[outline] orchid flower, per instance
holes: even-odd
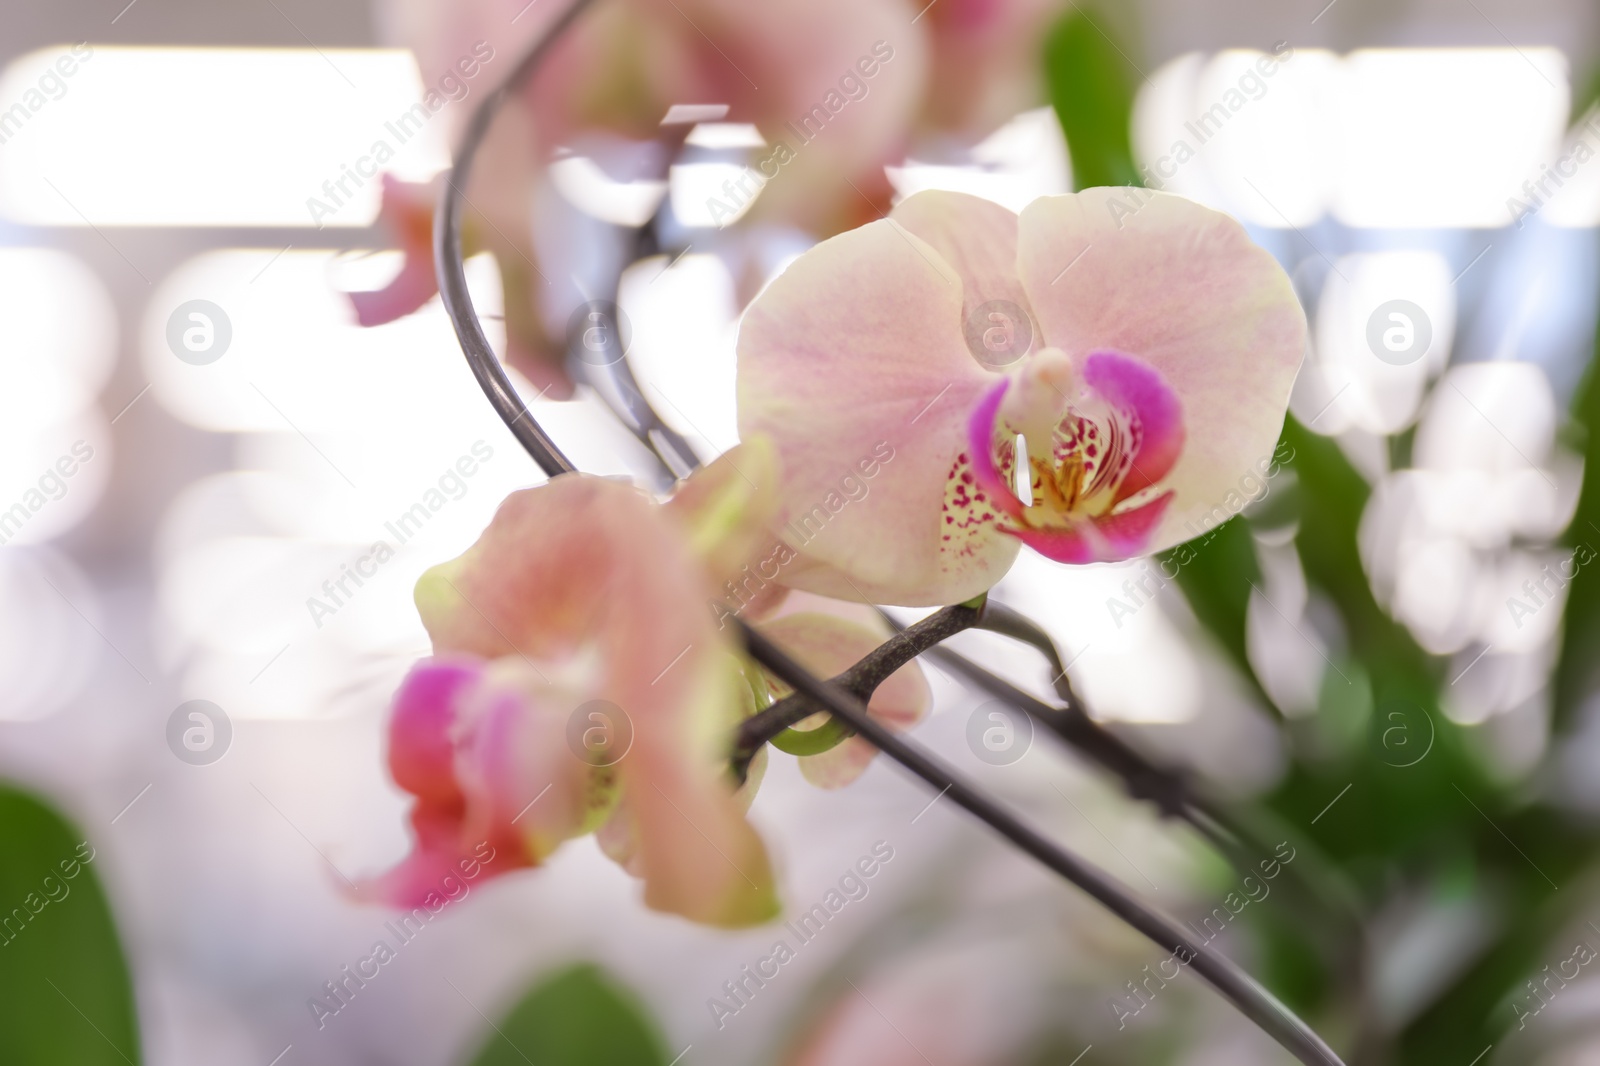
[[[501,272],[507,335],[505,359],[547,397],[567,398],[573,389],[565,369],[567,316],[589,298],[567,270],[540,264],[536,227],[548,238],[569,228],[545,170],[553,159],[598,137],[641,143],[663,138],[661,123],[675,104],[727,104],[727,121],[756,124],[768,143],[727,210],[736,211],[766,181],[757,203],[758,218],[830,233],[879,214],[891,191],[883,166],[900,159],[924,82],[927,45],[919,32],[906,33],[908,15],[899,0],[792,0],[755,6],[733,0],[617,0],[596,6],[564,33],[517,98],[507,102],[484,147],[469,193],[464,242],[468,251],[492,250]],[[387,37],[412,48],[448,139],[465,124],[477,97],[505,78],[530,42],[543,36],[566,5],[529,5],[523,0],[393,0],[382,8]],[[401,272],[385,290],[350,294],[361,325],[379,324],[412,312],[433,296],[431,229],[435,191],[385,177],[380,220],[405,257]],[[666,155],[647,151],[662,171],[644,177],[665,178]],[[790,128],[795,123],[810,132],[803,140]],[[669,134],[681,143],[688,126]]]
[[[976,143],[1022,112],[1046,103],[1040,45],[1050,22],[1072,7],[1063,0],[941,0],[927,8],[922,23],[927,29],[931,52],[930,67],[940,75],[928,80],[918,121],[919,133],[931,140],[955,139],[968,144]]]
[[[777,911],[772,875],[763,845],[745,819],[726,770],[728,737],[753,706],[751,691],[709,608],[718,550],[738,546],[745,516],[759,516],[759,501],[748,491],[703,492],[705,522],[693,529],[682,521],[694,508],[667,510],[623,482],[573,474],[509,496],[479,540],[462,556],[425,573],[416,590],[417,605],[433,642],[434,658],[416,667],[399,692],[391,727],[390,766],[397,784],[417,798],[411,815],[418,848],[404,863],[372,884],[381,899],[412,906],[455,865],[492,848],[491,875],[539,864],[564,841],[594,830],[644,880],[646,905],[709,924],[736,926],[767,920]],[[616,731],[624,750],[597,764],[584,737],[592,727]],[[726,481],[721,467],[707,475]]]
[[[1232,219],[1174,195],[1141,192],[1136,210],[1112,188],[1037,199],[1020,214],[970,196],[933,190],[903,200],[889,217],[825,241],[801,256],[757,298],[744,315],[737,345],[740,432],[771,437],[784,470],[777,521],[800,558],[787,570],[786,584],[831,597],[916,606],[961,602],[986,591],[1003,576],[1023,544],[1063,563],[1114,561],[1158,551],[1206,532],[1277,441],[1306,340],[1306,322],[1286,274]],[[859,456],[885,440],[897,456],[865,497],[815,514]]]
[[[399,688],[390,725],[390,768],[396,784],[416,798],[410,818],[418,845],[406,861],[368,884],[372,895],[403,906],[418,906],[464,869],[496,875],[540,864],[567,840],[594,832],[603,851],[644,882],[646,904],[705,923],[733,926],[762,921],[777,912],[766,850],[744,818],[765,767],[765,750],[752,763],[744,785],[735,791],[726,768],[737,723],[773,699],[775,685],[740,655],[719,621],[715,589],[765,552],[778,477],[771,445],[757,436],[684,481],[663,506],[620,481],[570,474],[509,496],[479,540],[464,554],[423,574],[415,597],[435,655],[414,668]],[[815,669],[837,674],[873,649],[883,637],[870,623],[842,616],[857,607],[812,599],[764,624],[770,635]],[[914,724],[927,709],[930,694],[918,667],[909,663],[879,686],[869,712],[898,729]],[[864,740],[849,738],[801,757],[802,773],[821,787],[840,787],[859,776],[875,752]],[[759,611],[777,611],[782,596],[768,596]]]

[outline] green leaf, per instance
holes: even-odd
[[[32,795],[0,784],[0,958],[0,1061],[10,1066],[137,1066],[141,1058],[133,993],[128,969],[94,865],[96,854],[82,832]]]
[[[1584,433],[1582,452],[1584,463],[1583,479],[1576,511],[1565,540],[1580,567],[1568,586],[1560,651],[1555,672],[1552,729],[1559,735],[1573,727],[1579,706],[1593,692],[1600,677],[1594,648],[1600,647],[1600,569],[1592,565],[1596,551],[1600,551],[1600,337],[1597,337],[1597,354],[1589,366],[1573,403],[1573,417]]]
[[[1108,34],[1109,25],[1105,17],[1078,6],[1058,21],[1046,36],[1044,62],[1045,76],[1052,104],[1068,142],[1076,185],[1079,189],[1101,186],[1137,186],[1142,184],[1132,153],[1130,135],[1135,69],[1123,50]]]
[[[1471,967],[1450,983],[1398,1037],[1397,1064],[1468,1060],[1504,1033],[1511,1015],[1503,1000],[1519,986],[1555,925],[1550,908],[1572,894],[1553,888],[1577,878],[1593,856],[1593,841],[1578,827],[1490,781],[1468,749],[1465,732],[1443,713],[1440,693],[1450,682],[1441,660],[1432,657],[1377,603],[1360,558],[1356,537],[1370,489],[1333,440],[1312,434],[1291,417],[1283,434],[1300,487],[1296,544],[1309,583],[1338,608],[1354,660],[1340,669],[1353,683],[1370,684],[1372,705],[1365,744],[1327,746],[1321,756],[1298,748],[1290,772],[1270,797],[1273,808],[1294,822],[1365,888],[1376,906],[1400,884],[1435,884],[1450,871],[1462,872],[1499,900],[1508,925]],[[1316,721],[1322,733],[1358,721],[1339,711],[1342,677],[1327,676]]]
[[[1427,866],[1430,848],[1440,855],[1480,838],[1491,845],[1495,831],[1467,806],[1472,801],[1493,812],[1506,801],[1469,754],[1462,729],[1443,714],[1439,694],[1445,680],[1443,663],[1423,651],[1403,624],[1390,617],[1375,599],[1360,557],[1357,532],[1371,489],[1332,439],[1313,434],[1291,416],[1283,435],[1299,485],[1300,516],[1295,543],[1309,584],[1337,607],[1360,676],[1340,667],[1326,681],[1317,724],[1325,737],[1338,732],[1342,705],[1329,700],[1343,686],[1345,696],[1371,702],[1367,743],[1317,756],[1313,751],[1297,750],[1296,766],[1275,791],[1274,804],[1284,816],[1304,827],[1330,855],[1347,864],[1370,862],[1407,867]],[[1311,822],[1347,783],[1351,787],[1337,814]],[[1428,753],[1413,764],[1416,750]],[[1350,691],[1370,687],[1370,694]]]
[[[1236,515],[1201,537],[1162,553],[1161,562],[1164,573],[1176,572],[1178,582],[1198,620],[1217,640],[1246,678],[1255,680],[1246,652],[1246,618],[1252,584],[1262,582],[1247,519]]]
[[[1404,626],[1390,617],[1376,601],[1359,555],[1358,530],[1371,488],[1331,438],[1315,435],[1291,416],[1286,421],[1283,438],[1300,484],[1300,522],[1296,543],[1307,578],[1329,596],[1339,610],[1351,640],[1352,649],[1379,681],[1404,679],[1409,687],[1432,692],[1441,670],[1418,645]]]
[[[579,963],[537,983],[493,1030],[471,1062],[472,1066],[555,1066],[666,1066],[665,1046],[646,1010],[633,995],[610,980],[597,966]]]
[[[1565,958],[1572,945],[1552,938],[1582,917],[1586,899],[1581,892],[1555,890],[1591,873],[1597,844],[1591,829],[1541,806],[1506,805],[1486,806],[1485,823],[1492,814],[1494,834],[1479,845],[1471,863],[1501,899],[1501,927],[1472,966],[1457,977],[1401,1035],[1399,1062],[1420,1063],[1468,1057],[1513,1027],[1522,1028],[1513,1005],[1522,1002],[1524,1011],[1537,1008],[1525,982],[1542,967]],[[1580,706],[1597,682],[1594,649],[1600,638],[1600,582],[1584,565],[1569,586],[1560,652],[1554,673],[1553,731],[1558,737],[1573,726]],[[1592,360],[1573,402],[1573,426],[1586,465],[1576,513],[1565,540],[1581,563],[1594,559],[1593,549],[1600,541],[1600,433],[1600,375]],[[1581,117],[1600,90],[1598,78],[1574,106],[1574,115]]]
[[[1588,113],[1600,100],[1600,68],[1591,70],[1588,76],[1579,83],[1580,87],[1574,94],[1569,114],[1571,128],[1575,129],[1588,117]]]

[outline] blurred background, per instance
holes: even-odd
[[[474,886],[329,1013],[330,985],[394,939],[383,910],[348,900],[349,882],[387,868],[408,850],[405,801],[384,765],[389,693],[427,646],[410,586],[477,536],[504,495],[543,476],[497,421],[465,367],[438,299],[406,285],[427,252],[379,174],[425,184],[446,166],[470,109],[500,80],[558,5],[7,1],[0,45],[0,1048],[7,1063],[298,1064],[634,1061],[668,1063],[1282,1063],[1290,1060],[1188,972],[894,767],[836,793],[809,787],[776,753],[752,814],[777,863],[790,912],[811,908],[864,856],[889,853],[864,896],[752,995],[732,998],[725,985],[770,952],[774,929],[733,934],[649,912],[590,838],[568,844],[540,871]],[[1049,736],[1020,736],[1003,759],[968,742],[993,707],[948,673],[930,667],[936,710],[916,736],[1169,915],[1231,917],[1219,943],[1355,1063],[1600,1064],[1600,490],[1587,473],[1600,394],[1590,381],[1600,292],[1600,10],[1574,0],[879,4],[840,54],[888,39],[897,56],[850,102],[877,148],[852,178],[830,141],[803,150],[758,196],[735,182],[773,143],[726,69],[679,103],[729,104],[642,136],[575,89],[537,177],[495,182],[527,162],[489,152],[468,276],[494,340],[542,421],[584,469],[661,481],[646,449],[607,410],[603,391],[570,382],[539,340],[559,348],[569,314],[592,297],[614,298],[632,328],[629,362],[663,421],[704,459],[735,443],[733,344],[741,305],[817,238],[876,217],[896,196],[935,186],[1020,206],[1037,196],[1099,184],[1147,184],[1236,216],[1292,277],[1313,324],[1283,443],[1261,482],[1241,486],[1238,516],[1182,559],[1066,569],[1026,554],[994,594],[1044,625],[1094,716],[1153,757],[1192,774],[1250,818],[1284,869],[1263,886]],[[638,52],[600,44],[553,75],[575,85],[610,61],[654,73],[700,49],[647,34]],[[1029,648],[970,633],[953,643],[1042,698],[1051,670]],[[633,1036],[627,1050],[583,1059],[552,1035],[576,1019]],[[794,76],[788,100],[821,101],[845,67]],[[44,876],[76,858],[68,894],[37,904]],[[393,313],[360,311],[346,293],[389,294]]]

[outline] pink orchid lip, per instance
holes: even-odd
[[[395,694],[390,725],[390,766],[397,785],[421,799],[444,803],[459,802],[462,797],[455,777],[454,754],[450,738],[456,700],[481,677],[483,663],[461,655],[428,659],[411,670]]]
[[[1083,382],[1108,405],[1125,431],[1107,435],[1129,440],[1100,456],[1101,468],[1092,485],[1120,476],[1105,512],[1082,517],[1061,528],[1038,527],[1029,521],[1030,506],[1021,502],[993,460],[993,441],[1003,403],[1012,382],[1008,376],[1000,379],[984,393],[969,417],[967,437],[974,479],[999,509],[1016,523],[995,526],[1057,562],[1074,563],[1121,560],[1139,554],[1149,542],[1175,495],[1171,489],[1139,505],[1119,511],[1109,510],[1158,483],[1172,469],[1182,451],[1184,436],[1181,404],[1158,372],[1137,359],[1112,351],[1094,351],[1084,362]]]
[[[464,787],[461,739],[463,705],[483,681],[488,662],[475,657],[456,654],[423,660],[412,669],[396,692],[389,728],[389,765],[396,784],[414,797],[409,820],[417,842],[411,853],[396,866],[355,886],[355,897],[402,908],[415,908],[444,892],[440,885],[485,874],[491,878],[538,862],[504,820],[484,816],[485,789]]]
[[[1016,530],[1000,527],[1001,531],[1015,536],[1037,552],[1057,562],[1076,564],[1119,561],[1134,557],[1142,552],[1174,496],[1171,490],[1140,506],[1121,512],[1090,517],[1070,527],[1055,530],[1026,527]]]
[[[1127,424],[1137,426],[1138,438],[1129,456],[1130,468],[1115,491],[1113,506],[1158,483],[1172,470],[1183,450],[1185,431],[1181,404],[1176,394],[1157,370],[1140,360],[1112,351],[1095,351],[1085,361],[1084,378],[1086,384],[1119,413]]]
[[[1019,522],[1024,522],[1025,507],[1002,476],[993,461],[993,436],[1002,403],[1011,383],[1010,378],[1002,377],[981,397],[968,420],[968,445],[973,475],[980,488],[987,492],[997,507]]]

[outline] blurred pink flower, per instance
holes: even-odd
[[[1277,441],[1306,338],[1305,318],[1286,275],[1234,220],[1176,196],[1144,192],[1135,211],[1112,188],[1038,199],[1019,216],[992,203],[957,193],[925,192],[904,200],[888,218],[828,240],[800,257],[747,309],[738,337],[740,432],[774,440],[784,473],[777,521],[786,524],[825,495],[854,457],[884,438],[903,457],[872,493],[849,505],[802,545],[785,583],[827,596],[915,606],[961,602],[987,590],[1006,572],[1022,543],[1063,562],[1112,561],[1154,552],[1191,538]],[[1014,492],[1014,448],[1025,437],[1030,488]]]
[[[738,926],[767,920],[778,910],[770,865],[727,776],[728,747],[734,726],[753,708],[753,696],[710,611],[717,552],[738,545],[745,514],[759,519],[759,502],[715,465],[706,473],[725,490],[700,494],[709,507],[668,511],[625,483],[573,474],[509,496],[476,544],[458,559],[429,570],[415,594],[436,657],[418,666],[400,689],[391,726],[390,764],[397,784],[417,797],[412,816],[418,847],[409,859],[373,884],[378,896],[410,906],[484,842],[494,849],[491,875],[540,863],[564,840],[612,825],[602,840],[644,881],[646,905],[713,925]],[[583,737],[592,724],[613,730],[615,749],[598,765]],[[684,524],[684,516],[705,519],[697,528]]]
[[[780,1062],[785,1066],[985,1066],[1040,1061],[1068,1063],[1071,1058],[1033,1058],[1039,1032],[1039,990],[1050,986],[1035,957],[1010,940],[991,940],[957,945],[935,933],[911,946],[868,955],[865,972],[840,973],[813,998],[824,1003]],[[989,913],[984,935],[996,938],[995,913]]]
[[[969,144],[978,142],[1019,113],[1046,104],[1042,58],[1044,36],[1050,23],[1073,7],[1065,0],[940,0],[927,6],[920,22],[926,26],[930,42],[930,67],[938,76],[929,78],[921,106],[918,132],[925,136],[947,137]]]
[[[926,83],[928,43],[909,0],[778,0],[756,5],[737,0],[608,0],[582,14],[553,47],[522,91],[523,116],[502,118],[508,134],[526,143],[540,164],[585,133],[602,133],[648,142],[662,137],[660,123],[674,104],[727,104],[726,121],[755,124],[772,147],[783,141],[794,151],[782,174],[762,195],[761,210],[812,230],[831,232],[878,213],[889,192],[881,167],[900,158]],[[452,76],[462,58],[486,43],[505,65],[495,81],[569,6],[555,0],[475,0],[446,4],[436,0],[392,0],[381,9],[390,38],[415,50],[427,85]],[[825,108],[821,132],[802,146],[790,128],[819,107]],[[863,75],[862,59],[874,73]]]

